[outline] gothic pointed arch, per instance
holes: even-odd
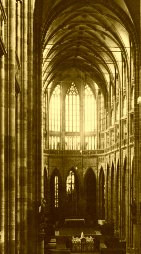
[[[85,216],[89,224],[90,223],[95,223],[97,218],[97,214],[96,203],[97,205],[96,198],[96,176],[92,168],[89,168],[86,173],[85,175],[84,182],[84,187],[86,202]]]
[[[62,207],[61,206],[62,190],[62,181],[60,173],[58,169],[56,168],[55,168],[51,175],[50,180],[50,217],[53,223],[54,223],[60,219],[59,216],[61,216]]]
[[[99,219],[100,219],[104,220],[105,218],[105,176],[104,172],[103,167],[101,167],[99,175]]]
[[[68,172],[66,179],[66,183],[65,181],[66,187],[66,213],[65,211],[66,217],[71,218],[75,217],[74,218],[78,216],[78,208],[79,192],[79,181],[76,170],[73,168],[71,168]]]
[[[44,197],[47,202],[47,187],[48,189],[47,180],[47,169],[45,165],[44,170]]]
[[[114,165],[112,161],[111,172],[111,220],[113,223],[114,215],[114,189],[115,191],[114,184]]]

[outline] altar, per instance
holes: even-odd
[[[74,237],[73,235],[72,240],[72,252],[93,252],[94,250],[94,238],[92,236],[80,237]]]

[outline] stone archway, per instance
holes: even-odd
[[[101,166],[99,177],[99,219],[103,219],[104,221],[105,217],[105,177],[104,172],[102,167]]]
[[[58,169],[55,169],[52,174],[50,180],[50,198],[49,215],[52,222],[52,223],[56,223],[54,222],[61,220],[62,208],[61,204],[62,194],[62,180]]]
[[[76,170],[71,169],[68,173],[66,180],[66,205],[65,210],[66,218],[77,218],[78,216],[79,210],[78,212],[78,207],[79,191],[79,184],[78,177],[75,171]]]
[[[87,222],[92,224],[93,223],[97,221],[97,217],[96,200],[96,178],[95,174],[91,168],[89,168],[85,176],[84,183],[84,188],[86,200],[85,215]]]

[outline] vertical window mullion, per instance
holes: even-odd
[[[79,128],[80,122],[79,124],[80,118],[79,114],[80,116],[79,107],[80,107],[79,102],[79,97],[78,92],[74,84],[72,83],[71,87],[68,90],[66,95],[65,102],[66,107],[65,110],[66,110],[65,115],[68,120],[65,120],[69,123],[66,123],[66,127],[65,128],[66,132],[70,132],[68,138],[68,148],[71,149],[77,149],[78,143],[77,145],[77,141],[76,134],[74,135],[75,132],[79,131],[80,126]],[[67,127],[68,125],[68,129]]]
[[[85,141],[86,147],[84,148],[91,150],[95,149],[94,148],[94,134],[91,132],[94,132],[96,128],[96,100],[93,93],[91,89],[87,84],[85,87],[85,100],[84,98],[85,105],[85,109],[84,113],[85,113],[84,119],[85,123],[84,122],[85,129],[85,133],[87,133],[87,136],[85,136]]]
[[[60,113],[61,115],[60,108],[60,85],[57,85],[54,90],[51,96],[49,110],[49,131],[58,132],[60,131]],[[49,143],[50,141],[49,147],[52,149],[57,149],[58,146],[57,145],[59,141],[58,134],[54,133],[56,134],[51,134],[50,138],[49,139]]]

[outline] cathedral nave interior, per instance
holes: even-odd
[[[141,51],[140,47],[141,33],[140,23],[141,17],[141,5],[140,0],[107,0],[65,0],[0,0],[0,85],[0,182],[0,246],[2,254],[18,254],[75,253],[79,252],[101,254],[114,253],[141,254],[141,232],[140,227],[141,203],[140,174],[141,156],[141,90],[140,86],[141,74]]]

